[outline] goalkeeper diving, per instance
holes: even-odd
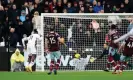
[[[117,67],[116,69],[117,65],[117,62],[119,59],[117,52],[117,51],[119,47],[119,43],[113,43],[114,40],[119,38],[119,33],[117,29],[117,26],[115,25],[111,25],[110,29],[107,35],[109,39],[107,40],[109,40],[108,43],[108,47],[105,47],[103,51],[103,53],[100,57],[96,58],[98,59],[102,58],[105,54],[108,54],[108,58],[107,62],[108,60],[107,65],[107,69],[106,67],[105,71],[109,71],[110,65],[111,64],[114,69],[114,72],[112,73],[116,73]],[[103,45],[106,46],[106,44]]]

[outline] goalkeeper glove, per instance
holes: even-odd
[[[95,61],[97,58],[91,57],[90,60],[91,63]]]

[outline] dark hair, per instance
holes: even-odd
[[[111,27],[111,29],[116,29],[118,27],[116,25],[112,24]]]
[[[37,29],[34,29],[33,32],[34,33],[38,34],[38,33]]]
[[[54,31],[55,29],[54,25],[53,27],[52,25],[50,28],[50,31]]]

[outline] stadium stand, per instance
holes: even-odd
[[[16,47],[18,41],[20,46],[21,45],[22,45],[21,39],[22,39],[24,34],[29,35],[30,35],[31,32],[35,25],[35,24],[32,18],[34,17],[34,13],[37,11],[39,14],[40,15],[42,13],[132,13],[133,11],[133,9],[132,0],[120,0],[116,2],[115,0],[0,0],[0,37],[1,46],[5,46],[9,45],[7,43],[9,40],[11,48],[12,47]]]
[[[118,0],[116,3],[116,0],[0,0],[0,46],[2,46],[14,48],[21,46],[22,46],[22,41],[21,43],[24,34],[26,34],[28,36],[30,35],[33,29],[41,29],[37,26],[39,26],[39,22],[41,13],[133,13],[133,0]],[[91,33],[92,35],[89,35],[88,41],[89,39],[89,44],[84,41],[82,42],[83,44],[81,45],[88,44],[87,46],[94,46],[96,45],[91,42],[94,39],[90,39],[95,32],[96,30],[97,32],[97,28],[93,27],[92,29],[89,24],[88,26],[87,24],[87,31],[88,30],[89,30],[87,34]],[[70,29],[68,27],[64,27],[64,25],[69,26],[71,25],[66,25],[69,23],[62,22],[61,27],[62,28],[55,30],[57,31],[63,36],[66,38],[65,40],[69,41],[67,38],[67,36],[63,35],[65,31],[66,33],[64,34],[69,34],[66,31]],[[102,47],[103,43],[98,43],[99,37],[101,37],[102,34],[106,34],[107,31],[106,30],[108,29],[104,28],[106,29],[104,33],[101,33],[94,36],[97,38],[95,44]],[[128,26],[128,30],[130,30],[133,25],[128,23],[132,23],[129,21],[124,21],[124,26]],[[122,27],[121,30],[125,30],[121,32],[123,35],[126,31],[127,33],[127,27]],[[74,32],[76,33],[72,35],[79,34],[81,34],[77,31],[80,31],[74,27]],[[91,26],[92,25],[99,24],[93,20]],[[101,42],[104,42],[104,35],[103,38],[102,37]],[[75,41],[79,41],[78,40],[75,35]],[[58,23],[58,18],[56,21],[55,19],[55,23]],[[86,21],[84,21],[84,20],[82,21],[84,25]],[[86,29],[81,29],[84,31],[86,30]],[[72,45],[68,43],[70,46]],[[107,20],[106,23],[104,24],[107,24]],[[84,40],[86,39],[81,38]],[[83,37],[82,35],[81,37]],[[86,35],[85,36],[86,38]],[[70,40],[71,42],[71,39]]]

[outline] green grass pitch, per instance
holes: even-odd
[[[93,72],[87,71],[89,72],[85,71],[87,72],[58,72],[58,75],[52,75],[54,74],[50,75],[47,75],[47,72],[35,72],[31,73],[23,72],[0,72],[0,80],[133,80],[133,72],[122,72],[124,73],[120,75],[118,74],[111,74],[111,72],[101,72],[103,71],[99,72]]]

